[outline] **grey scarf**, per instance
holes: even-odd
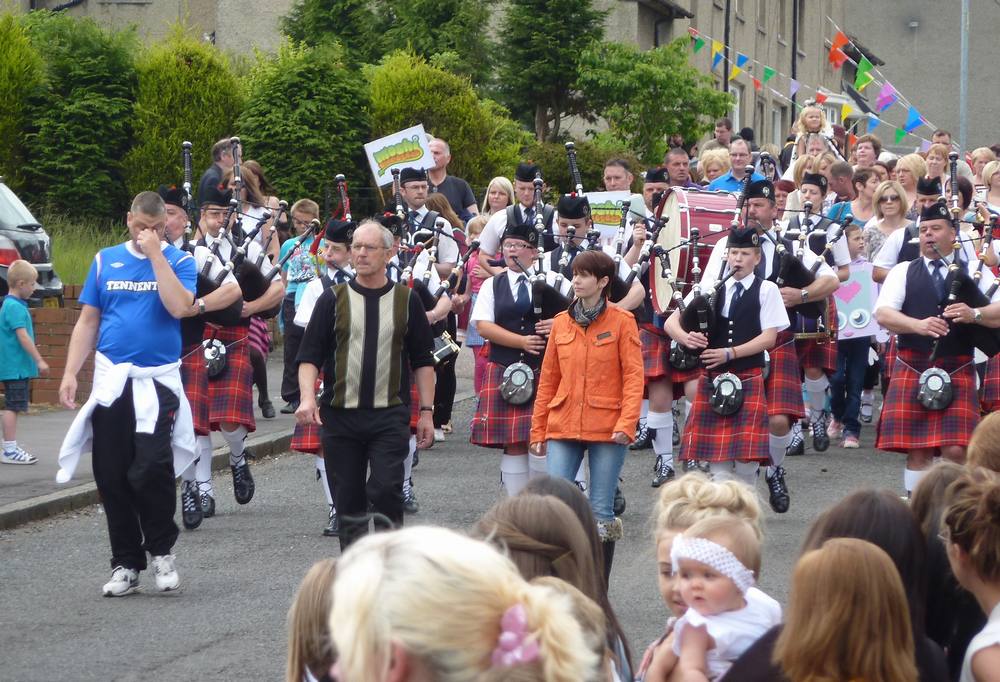
[[[570,313],[577,324],[585,329],[606,309],[606,299],[602,296],[596,306],[590,309],[585,308],[581,299],[575,299],[570,308]]]

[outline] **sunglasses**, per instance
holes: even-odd
[[[899,201],[900,197],[895,195],[885,195],[880,198],[880,203],[887,203],[895,201]]]

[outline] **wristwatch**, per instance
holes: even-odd
[[[977,308],[972,309],[973,315],[973,323],[978,324],[982,323],[983,315],[981,309]]]
[[[205,302],[203,298],[199,298],[197,301],[198,308],[199,310],[199,314],[205,314],[206,310],[206,307]]]
[[[420,412],[433,412],[434,408],[431,406],[420,406],[419,409]]]
[[[807,302],[809,296],[809,292],[805,289],[800,290],[801,300],[802,304],[803,303]]]

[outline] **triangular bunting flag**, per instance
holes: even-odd
[[[851,106],[847,103],[844,103],[841,107],[841,111],[840,113],[842,122],[847,120],[848,117],[853,110]]]
[[[739,75],[743,71],[740,67],[733,65],[730,72],[729,79],[727,79],[731,81]]]
[[[748,56],[743,54],[737,53],[736,66],[741,69],[745,67],[745,66],[749,60]]]
[[[687,31],[692,38],[696,38],[699,37],[699,33],[697,29],[693,27],[688,27]]]
[[[832,49],[839,49],[844,47],[849,43],[849,39],[843,32],[838,30],[834,37],[832,41]]]
[[[794,97],[797,92],[799,91],[800,87],[800,83],[794,79],[790,79],[789,92],[789,98]]]
[[[699,36],[699,37],[694,38],[693,45],[693,52],[696,53],[703,48],[706,43],[704,39]]]
[[[909,133],[919,127],[923,124],[923,120],[918,110],[914,107],[910,107],[908,112],[907,119],[904,125],[904,130]]]
[[[928,140],[924,139],[921,144],[920,151],[923,152],[927,152],[930,148],[932,143]]]
[[[824,93],[817,91],[816,98],[815,96],[815,101],[817,105],[821,105],[827,101],[828,95]]]
[[[907,134],[906,131],[900,128],[895,128],[895,144],[900,144]]]
[[[857,143],[857,135],[851,132],[848,136],[848,142],[849,146],[853,148]]]
[[[763,75],[762,82],[766,84],[776,73],[775,69],[770,67],[766,66],[763,69]]]
[[[879,112],[883,112],[895,103],[897,99],[897,94],[895,88],[887,81],[882,87],[876,99],[876,107]]]
[[[753,78],[752,81],[755,90],[759,91],[762,89],[762,85],[761,80],[757,78]]]
[[[835,48],[830,50],[828,58],[835,70],[841,68],[847,59],[847,55],[839,48]]]
[[[856,76],[854,84],[854,88],[860,92],[868,85],[875,80],[874,78],[870,73],[874,67],[867,57],[863,56],[858,64]]]
[[[712,40],[712,70],[714,70],[723,59],[723,44],[716,40]]]
[[[868,132],[871,132],[877,128],[881,121],[878,117],[873,115],[874,114],[869,114]]]

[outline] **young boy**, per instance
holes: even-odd
[[[859,448],[860,423],[859,418],[862,388],[868,365],[869,350],[873,336],[854,336],[838,340],[838,368],[831,380],[831,403],[833,420],[828,430],[831,439],[843,437],[842,447],[852,449]],[[843,239],[847,240],[852,265],[865,263],[863,232],[860,225],[850,224],[846,230]],[[840,286],[850,285],[852,278]]]
[[[283,324],[284,341],[283,352],[283,373],[281,387],[281,395],[287,404],[280,410],[284,414],[293,414],[298,405],[299,397],[296,359],[304,330],[293,323],[297,308],[307,285],[317,274],[310,252],[312,242],[321,236],[317,233],[303,242],[282,268],[282,278],[285,284],[285,295],[282,305],[281,317]],[[294,237],[282,244],[278,259],[285,257],[296,245],[298,236],[302,235],[314,219],[318,219],[320,212],[319,205],[310,199],[300,199],[291,206],[291,213]]]
[[[27,300],[34,291],[37,281],[37,270],[29,263],[23,260],[16,260],[8,267],[8,278],[9,292],[0,308],[0,357],[4,358],[0,366],[0,378],[5,384],[6,408],[2,414],[3,438],[3,450],[0,462],[7,464],[36,464],[38,459],[17,445],[16,436],[17,413],[28,411],[29,379],[49,373],[49,367],[35,346],[32,321],[28,309]]]

